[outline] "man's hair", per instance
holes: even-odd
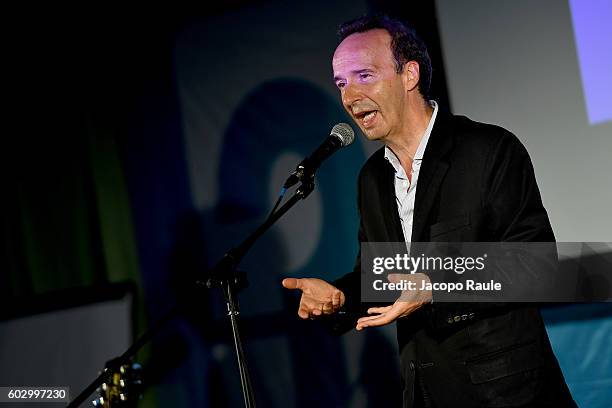
[[[419,74],[420,78],[418,89],[423,97],[427,97],[431,83],[431,78],[432,72],[431,61],[426,47],[424,43],[417,35],[413,28],[402,22],[392,18],[384,14],[376,14],[372,15],[367,15],[341,24],[337,32],[340,42],[352,34],[365,32],[375,29],[384,29],[391,35],[391,50],[395,60],[396,72],[401,73],[406,63],[410,61],[416,61],[419,65]]]

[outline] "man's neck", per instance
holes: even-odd
[[[408,121],[404,127],[403,133],[394,138],[384,142],[395,154],[398,158],[408,177],[410,177],[414,157],[425,131],[433,114],[433,109],[428,101],[421,98],[421,100],[408,105],[409,112],[407,117]]]

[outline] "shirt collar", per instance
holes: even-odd
[[[438,111],[438,105],[436,101],[430,99],[429,103],[434,109],[431,117],[427,127],[422,137],[416,152],[413,160],[418,161],[422,160],[424,153],[436,119]],[[396,172],[402,168],[400,164],[399,160],[393,151],[387,146],[385,146],[385,152],[384,157],[391,163],[394,168]]]
[[[414,157],[415,160],[422,160],[425,150],[427,144],[433,128],[435,120],[437,116],[438,109],[438,105],[436,101],[432,100],[431,99],[430,103],[434,110],[433,111],[432,116],[425,131],[423,136],[422,136],[421,140]]]

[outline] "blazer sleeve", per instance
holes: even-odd
[[[485,177],[482,186],[484,206],[489,212],[493,230],[493,237],[495,241],[508,242],[555,242],[555,237],[547,213],[543,206],[539,190],[536,181],[532,162],[526,150],[519,140],[512,134],[506,131],[504,135],[490,154]]]
[[[501,129],[502,134],[492,146],[488,155],[481,187],[481,205],[485,210],[491,236],[483,237],[480,241],[501,242],[555,242],[555,237],[547,213],[542,203],[532,163],[527,151],[518,138],[508,131]],[[436,329],[450,329],[510,309],[519,305],[506,303],[436,303],[434,298],[434,304],[428,305],[431,325]]]

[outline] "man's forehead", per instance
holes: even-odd
[[[369,60],[375,60],[379,63],[383,62],[380,59],[387,55],[391,55],[390,46],[391,37],[385,29],[375,29],[360,33],[355,33],[350,35],[341,42],[336,49],[333,57],[332,64],[336,67],[350,61],[359,62],[357,61],[366,62]]]
[[[354,33],[345,38],[338,46],[335,53],[347,51],[359,51],[365,49],[373,48],[378,49],[383,46],[389,46],[391,41],[391,37],[385,29],[374,29],[369,31]]]

